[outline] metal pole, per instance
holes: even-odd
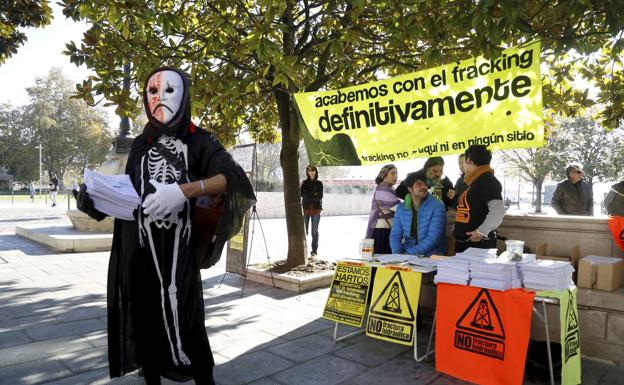
[[[39,149],[39,174],[40,200],[42,196],[42,146],[40,142],[38,147],[35,147]]]
[[[521,182],[521,171],[519,171],[518,180],[518,191],[517,196],[518,204],[518,208],[520,211],[520,200]]]

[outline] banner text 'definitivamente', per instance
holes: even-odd
[[[448,154],[460,153],[473,144],[486,144],[491,149],[505,149],[539,147],[544,144],[540,68],[540,43],[536,42],[506,50],[497,59],[474,58],[379,81],[332,91],[294,94],[304,139],[311,164],[322,165],[364,165]]]

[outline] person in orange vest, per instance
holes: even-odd
[[[490,166],[492,155],[485,145],[472,145],[465,152],[465,175],[464,180],[467,186],[463,193],[459,196],[456,209],[454,236],[456,240],[455,252],[461,252],[471,247],[486,249],[496,248],[496,229],[500,226],[505,212],[504,203],[502,199],[502,185],[494,175],[494,171]]]

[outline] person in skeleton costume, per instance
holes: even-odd
[[[126,171],[143,203],[136,211],[134,221],[115,220],[114,232],[108,277],[108,340],[110,376],[117,377],[142,367],[146,384],[160,384],[160,375],[178,381],[184,381],[194,378],[197,384],[214,384],[213,373],[214,362],[204,324],[204,308],[200,268],[210,266],[218,261],[225,241],[239,230],[245,213],[255,202],[255,196],[246,174],[214,137],[192,123],[188,80],[184,73],[176,69],[165,67],[153,71],[148,78],[143,95],[148,121],[143,133],[134,140],[128,159]],[[220,215],[217,226],[208,236],[202,229],[193,227],[198,211],[195,199],[200,196],[214,196]],[[78,207],[99,221],[106,216],[94,208],[84,185],[77,195]]]

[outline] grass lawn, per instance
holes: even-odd
[[[14,202],[20,202],[24,203],[26,202],[30,202],[30,195],[13,195]],[[12,196],[9,194],[3,193],[5,194],[0,194],[0,202],[11,202]],[[35,197],[35,202],[44,202],[47,196],[47,200],[50,201],[50,197],[44,194],[40,197],[38,193]],[[57,203],[63,202],[67,203],[67,195],[58,193],[57,198]]]
[[[30,200],[30,196],[28,195],[13,195],[15,202],[29,202]],[[9,193],[9,195],[4,194],[6,195],[0,195],[0,201],[11,201],[12,197]],[[39,198],[39,196],[37,195],[35,199],[36,202]],[[41,200],[44,200],[44,197],[42,195]]]

